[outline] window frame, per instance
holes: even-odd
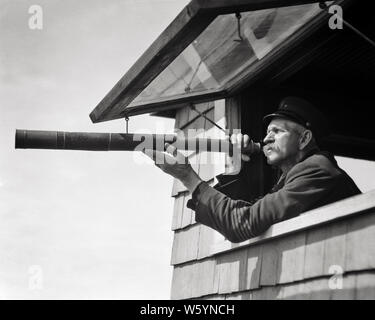
[[[270,69],[277,60],[291,50],[321,26],[323,21],[327,18],[325,10],[318,14],[270,53],[257,63],[242,71],[238,76],[231,80],[222,88],[200,92],[178,95],[171,97],[157,99],[143,103],[138,103],[128,107],[131,102],[203,31],[218,15],[249,11],[308,4],[320,2],[315,0],[192,0],[119,81],[102,100],[90,114],[90,118],[94,123],[122,118],[139,114],[175,109],[188,103],[199,103],[232,96],[245,86],[252,84],[260,74]],[[345,3],[349,0],[338,0],[337,4]]]

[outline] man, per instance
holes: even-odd
[[[183,157],[174,146],[166,144],[166,160],[164,164],[157,164],[163,171],[180,180],[192,194],[192,198],[187,205],[196,212],[196,221],[204,224],[216,230],[233,242],[240,242],[259,235],[269,228],[273,224],[296,216],[304,212],[347,197],[361,193],[353,181],[337,164],[333,156],[328,153],[320,151],[318,145],[321,138],[328,133],[326,122],[323,116],[315,107],[305,100],[295,97],[287,97],[280,104],[279,108],[275,113],[267,115],[264,119],[268,125],[263,150],[268,164],[281,168],[282,174],[278,182],[267,195],[252,203],[241,200],[234,200],[202,181],[189,164],[180,164]],[[232,143],[241,144],[245,151],[250,141],[248,135],[231,136]],[[158,152],[154,150],[153,155],[154,160]],[[248,156],[244,155],[243,160],[249,160]],[[175,160],[176,164],[170,164]]]

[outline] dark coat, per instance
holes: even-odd
[[[267,195],[253,203],[240,200],[235,200],[203,182],[193,192],[192,198],[187,205],[196,212],[196,221],[215,229],[232,242],[240,242],[259,235],[276,223],[297,216],[306,211],[355,195],[361,192],[353,181],[338,165],[334,157],[327,153],[319,152],[309,156],[294,166]]]

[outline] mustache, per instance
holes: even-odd
[[[272,144],[266,144],[268,145],[264,145],[263,148],[263,152],[266,152],[270,150],[274,150],[274,145]]]

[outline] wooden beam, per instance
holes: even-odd
[[[200,10],[220,14],[226,14],[239,12],[260,10],[281,7],[285,7],[290,6],[307,4],[320,2],[316,0],[197,0]]]
[[[222,90],[206,90],[204,93],[200,92],[196,92],[175,96],[171,101],[171,97],[162,98],[153,100],[146,103],[138,103],[124,109],[118,116],[114,115],[113,119],[122,118],[126,115],[131,116],[157,111],[162,111],[181,108],[186,106],[194,100],[194,104],[202,103],[220,99],[225,97],[227,94],[227,92]]]
[[[245,241],[240,243],[232,243],[227,240],[221,243],[218,243],[211,248],[210,256],[233,250],[236,250],[243,247],[262,243],[279,237],[320,226],[351,217],[356,217],[363,214],[374,215],[375,201],[375,190],[363,194],[357,195],[319,208],[308,211],[294,218],[274,224],[262,235]]]

